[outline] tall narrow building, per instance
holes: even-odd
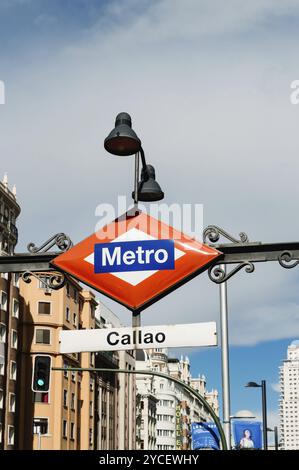
[[[16,402],[18,373],[17,362],[19,346],[19,276],[14,274],[1,273],[0,282],[0,450],[14,450],[16,443],[16,436],[17,428],[16,424],[17,416],[17,407]],[[16,226],[16,220],[20,213],[20,208],[16,199],[16,193],[15,186],[11,192],[8,186],[7,174],[0,184],[0,252],[1,256],[5,256],[12,255],[18,240],[18,232]]]
[[[295,340],[289,345],[287,351],[287,358],[280,367],[280,426],[281,448],[285,450],[299,450],[299,340]]]

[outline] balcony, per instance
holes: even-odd
[[[95,360],[95,366],[100,368],[104,366],[105,367],[110,368],[118,368],[119,366],[119,360],[117,356],[115,356],[115,353],[111,351],[100,351],[96,353]]]
[[[16,226],[11,222],[10,223],[9,219],[2,214],[0,216],[0,223],[9,235],[10,236],[15,239],[19,238],[18,237],[18,230]]]
[[[153,352],[151,356],[152,360],[156,360],[160,361],[167,362],[167,355],[162,352]]]

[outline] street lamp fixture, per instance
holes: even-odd
[[[249,382],[244,386],[247,387],[254,388],[261,387],[261,385],[260,385],[255,382]]]
[[[146,164],[145,156],[140,140],[132,128],[132,121],[130,115],[127,113],[123,112],[116,115],[115,127],[104,141],[104,147],[111,154],[119,156],[126,156],[135,155],[135,186],[132,194],[135,204],[137,204],[138,200],[148,202],[158,201],[164,198],[164,194],[155,178],[155,170],[153,166]],[[139,182],[139,154],[140,154],[142,164],[141,179]]]
[[[128,113],[122,112],[117,115],[115,122],[115,127],[110,133],[104,142],[104,146],[107,151],[112,154],[119,156],[129,156],[135,154],[140,151],[141,142],[132,128],[132,123],[130,115]]]
[[[268,429],[267,424],[267,413],[266,392],[266,381],[262,379],[261,384],[259,384],[251,381],[246,384],[245,387],[254,388],[261,388],[262,390],[262,405],[263,425],[263,434],[264,450],[268,450],[268,438],[267,433]]]
[[[164,198],[164,194],[162,191],[160,186],[155,179],[155,168],[151,165],[146,165],[146,167],[142,168],[141,175],[141,180],[138,184],[138,200],[146,202],[158,201]],[[135,200],[135,191],[133,191],[132,194],[133,199]]]

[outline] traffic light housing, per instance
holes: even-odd
[[[45,393],[49,392],[50,383],[51,361],[51,357],[46,355],[39,355],[35,356],[34,363],[34,367],[32,381],[32,389],[34,392]]]

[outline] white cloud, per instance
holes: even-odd
[[[169,39],[177,41],[198,38],[204,36],[219,36],[229,33],[251,32],[257,27],[265,27],[277,18],[298,14],[299,6],[297,0],[287,0],[283,2],[276,0],[254,0],[245,3],[240,0],[232,0],[225,2],[218,0],[184,0],[163,0],[152,2],[146,0],[142,2],[134,0],[130,0],[124,3],[114,2],[108,4],[107,13],[111,23],[118,29],[124,24],[130,24],[129,34],[133,37],[138,37],[141,42],[147,41],[154,42]],[[144,9],[144,14],[136,15],[136,7],[142,5]],[[104,17],[98,24],[102,28],[108,18]]]
[[[280,384],[278,383],[272,383],[271,386],[272,390],[278,393],[280,392]]]

